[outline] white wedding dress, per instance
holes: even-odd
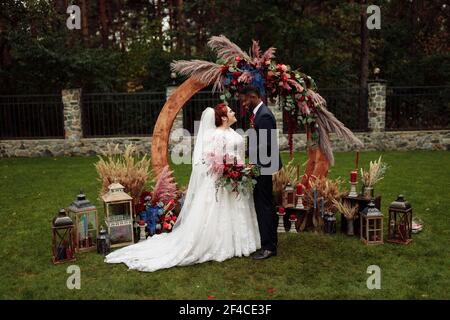
[[[150,237],[146,240],[117,250],[106,256],[105,263],[124,263],[131,269],[150,272],[175,266],[184,266],[213,260],[220,262],[236,256],[247,256],[261,247],[260,242],[260,237],[252,194],[239,196],[221,188],[216,195],[215,182],[215,176],[210,174],[206,154],[213,152],[220,157],[224,152],[234,155],[240,161],[245,161],[245,145],[243,137],[230,128],[225,130],[216,128],[214,124],[214,112],[213,108],[208,108],[203,112],[194,150],[191,175],[183,207],[171,233],[164,233]]]

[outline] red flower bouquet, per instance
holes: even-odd
[[[236,197],[240,194],[248,195],[253,189],[256,184],[256,177],[260,175],[259,169],[257,166],[243,163],[238,161],[236,157],[227,154],[223,156],[221,163],[213,154],[210,158],[211,162],[209,173],[217,177],[215,186],[216,188],[216,196],[219,189],[224,188],[229,191],[236,193]]]

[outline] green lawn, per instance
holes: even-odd
[[[414,236],[414,242],[408,246],[387,244],[367,248],[359,240],[338,233],[334,236],[305,233],[280,235],[278,256],[265,261],[254,261],[248,258],[236,258],[220,263],[212,262],[186,267],[179,267],[152,273],[128,272],[125,265],[112,265],[103,263],[103,257],[95,253],[78,254],[76,263],[81,269],[81,290],[68,290],[66,286],[68,264],[54,266],[51,262],[51,236],[50,223],[59,208],[70,204],[81,187],[102,212],[101,203],[96,198],[99,185],[94,167],[97,157],[14,159],[0,159],[0,233],[1,237],[0,262],[0,299],[184,299],[206,299],[209,295],[219,299],[427,299],[450,298],[450,209],[450,152],[387,152],[382,155],[390,167],[385,178],[376,188],[376,193],[382,195],[382,212],[387,215],[386,207],[402,192],[412,204],[415,216],[420,216],[426,225],[423,232]],[[330,171],[330,177],[347,176],[354,163],[354,153],[336,153],[336,166]],[[370,290],[366,288],[367,267],[373,264],[381,267],[381,290]],[[180,185],[188,182],[190,166],[175,167],[175,175]],[[381,152],[366,152],[361,154],[361,164],[367,166],[369,160],[376,160]],[[304,153],[297,153],[294,158],[301,164],[306,160]]]

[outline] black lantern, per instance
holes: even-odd
[[[77,252],[82,252],[95,250],[96,242],[98,235],[98,215],[96,207],[87,199],[84,193],[81,190],[75,201],[69,206],[68,211],[69,215],[75,223],[75,248]]]
[[[366,245],[377,244],[383,244],[383,215],[380,210],[377,209],[373,201],[370,201],[367,207],[361,212],[360,217],[360,238]]]
[[[97,252],[105,256],[110,252],[110,241],[109,236],[106,230],[102,227],[99,233],[99,235],[97,239]]]
[[[52,251],[53,255],[52,260],[54,264],[59,264],[68,261],[75,261],[74,251],[73,234],[74,225],[72,219],[68,217],[65,210],[61,209],[56,217],[52,221]]]
[[[395,201],[393,201],[389,207],[389,217],[388,238],[388,242],[402,244],[409,244],[412,240],[412,208],[409,202],[405,200],[403,195],[399,195]]]
[[[328,234],[335,234],[336,232],[336,218],[334,213],[328,212],[327,214],[327,211],[324,215],[324,232]]]

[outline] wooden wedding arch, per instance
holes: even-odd
[[[151,150],[152,166],[155,177],[158,177],[165,166],[168,165],[168,150],[170,133],[172,126],[177,114],[191,97],[199,91],[207,86],[193,78],[189,78],[179,86],[170,96],[161,110],[154,128],[152,139]],[[330,164],[328,160],[319,147],[311,147],[308,142],[308,151],[307,149],[308,160],[302,182],[306,186],[308,186],[308,177],[313,175],[317,177],[323,177],[327,175]],[[309,143],[311,140],[311,131],[309,127],[306,127],[307,137]]]

